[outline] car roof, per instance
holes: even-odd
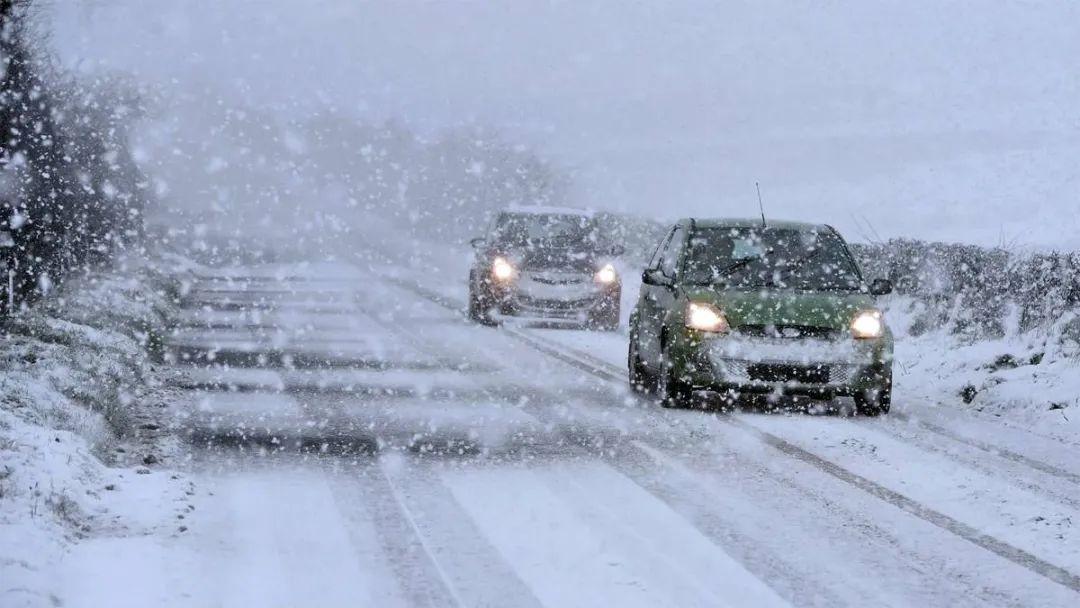
[[[684,218],[678,222],[685,225],[693,222],[694,226],[700,228],[757,228],[762,226],[762,220],[758,218]],[[811,231],[829,229],[828,225],[796,221],[767,219],[765,223],[765,227]]]
[[[502,213],[524,214],[537,215],[573,215],[591,218],[596,214],[593,211],[579,208],[552,206],[525,206],[511,205],[502,210]]]

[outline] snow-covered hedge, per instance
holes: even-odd
[[[0,153],[0,264],[4,280],[0,282],[0,313],[13,301],[16,310],[48,291],[51,285],[68,273],[85,266],[106,262],[139,242],[143,227],[144,208],[151,197],[150,184],[135,163],[135,155],[128,139],[133,122],[144,113],[142,93],[131,81],[116,75],[69,74],[52,59],[42,22],[37,21],[42,2],[35,0],[11,0],[0,2],[0,130],[4,135]]]
[[[1003,249],[954,244],[930,243],[916,240],[905,239],[870,245],[854,245],[853,250],[868,277],[888,277],[894,282],[898,294],[911,297],[922,306],[909,330],[915,336],[940,327],[971,338],[992,338],[1039,329],[1052,331],[1073,342],[1080,341],[1080,253],[1014,253]]]

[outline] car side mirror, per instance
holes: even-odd
[[[893,284],[889,279],[879,278],[872,281],[869,286],[869,294],[877,296],[891,294],[893,290]]]
[[[642,274],[642,283],[646,285],[657,286],[661,286],[670,287],[674,283],[658,269],[645,269]]]
[[[475,249],[481,248],[482,246],[486,245],[486,239],[483,237],[476,237],[469,241],[470,245]]]

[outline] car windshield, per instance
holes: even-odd
[[[496,241],[505,244],[519,246],[548,242],[561,245],[572,245],[593,246],[598,240],[595,224],[590,217],[573,214],[508,214],[501,214],[496,227]]]
[[[860,288],[861,280],[857,267],[840,238],[831,229],[758,228],[739,228],[723,227],[696,229],[689,242],[684,271],[684,281],[694,284],[721,284],[735,288],[786,288],[804,290],[854,290]]]

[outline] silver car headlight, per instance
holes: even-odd
[[[613,265],[609,263],[605,265],[596,272],[594,276],[595,281],[601,284],[611,284],[617,281],[618,275]]]
[[[493,260],[491,268],[492,276],[497,280],[503,282],[509,281],[515,277],[517,273],[516,268],[506,259],[502,257],[497,257]]]

